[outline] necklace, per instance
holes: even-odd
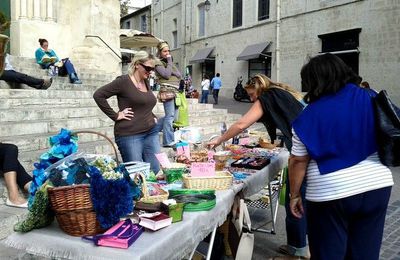
[[[135,75],[132,75],[134,80],[136,84],[135,85],[138,90],[142,90],[142,88],[144,84],[144,82],[141,82],[136,79]]]

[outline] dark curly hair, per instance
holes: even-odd
[[[42,45],[47,42],[47,43],[49,42],[45,39],[39,38],[38,42],[40,43],[40,46],[44,46]]]
[[[317,100],[322,96],[336,93],[348,83],[352,83],[359,85],[361,81],[361,78],[337,56],[329,53],[316,56],[310,59],[308,63],[303,66],[301,70],[301,84],[303,89],[307,89],[308,91],[304,98],[306,103],[311,103]]]

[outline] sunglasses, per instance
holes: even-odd
[[[155,68],[151,66],[147,66],[141,63],[138,63],[148,72],[154,71]]]

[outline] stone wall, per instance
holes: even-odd
[[[206,14],[205,36],[198,37],[198,6],[205,2],[201,0],[180,1],[176,0],[165,0],[152,5],[154,9],[154,19],[159,20],[154,26],[154,34],[169,40],[167,35],[171,33],[170,22],[180,11],[182,24],[178,33],[182,43],[181,47],[173,53],[175,60],[179,58],[182,69],[189,64],[190,58],[194,56],[197,50],[208,47],[215,47],[215,71],[221,73],[223,84],[222,95],[231,96],[235,86],[237,77],[241,75],[247,80],[248,62],[244,61],[236,61],[236,57],[247,45],[268,41],[273,41],[269,49],[272,53],[272,79],[288,83],[300,90],[300,69],[309,57],[316,55],[321,52],[321,42],[318,35],[358,28],[362,28],[359,37],[359,74],[378,90],[385,88],[389,91],[396,103],[400,104],[400,93],[396,84],[397,75],[400,70],[400,20],[400,2],[384,0],[281,0],[281,19],[279,39],[280,45],[280,62],[279,79],[277,79],[276,32],[276,1],[270,1],[270,18],[263,21],[257,21],[257,0],[243,1],[243,26],[236,28],[232,28],[232,1],[211,1],[211,8]],[[201,64],[193,64],[193,80],[195,86],[199,87],[201,79]]]
[[[108,49],[100,40],[92,38],[85,38],[86,35],[98,35],[118,53],[119,51],[119,0],[71,0],[67,1],[53,0],[44,1],[38,0],[23,0],[21,1],[11,1],[11,54],[26,57],[34,57],[34,52],[39,47],[38,38],[46,38],[49,42],[50,48],[54,49],[60,58],[67,57],[71,58],[78,70],[83,69],[95,70],[106,73],[115,74],[120,74],[120,59]]]

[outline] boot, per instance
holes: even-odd
[[[70,82],[73,84],[82,84],[82,81],[80,80],[79,79],[76,74],[77,73],[72,73],[68,76],[70,77]]]

